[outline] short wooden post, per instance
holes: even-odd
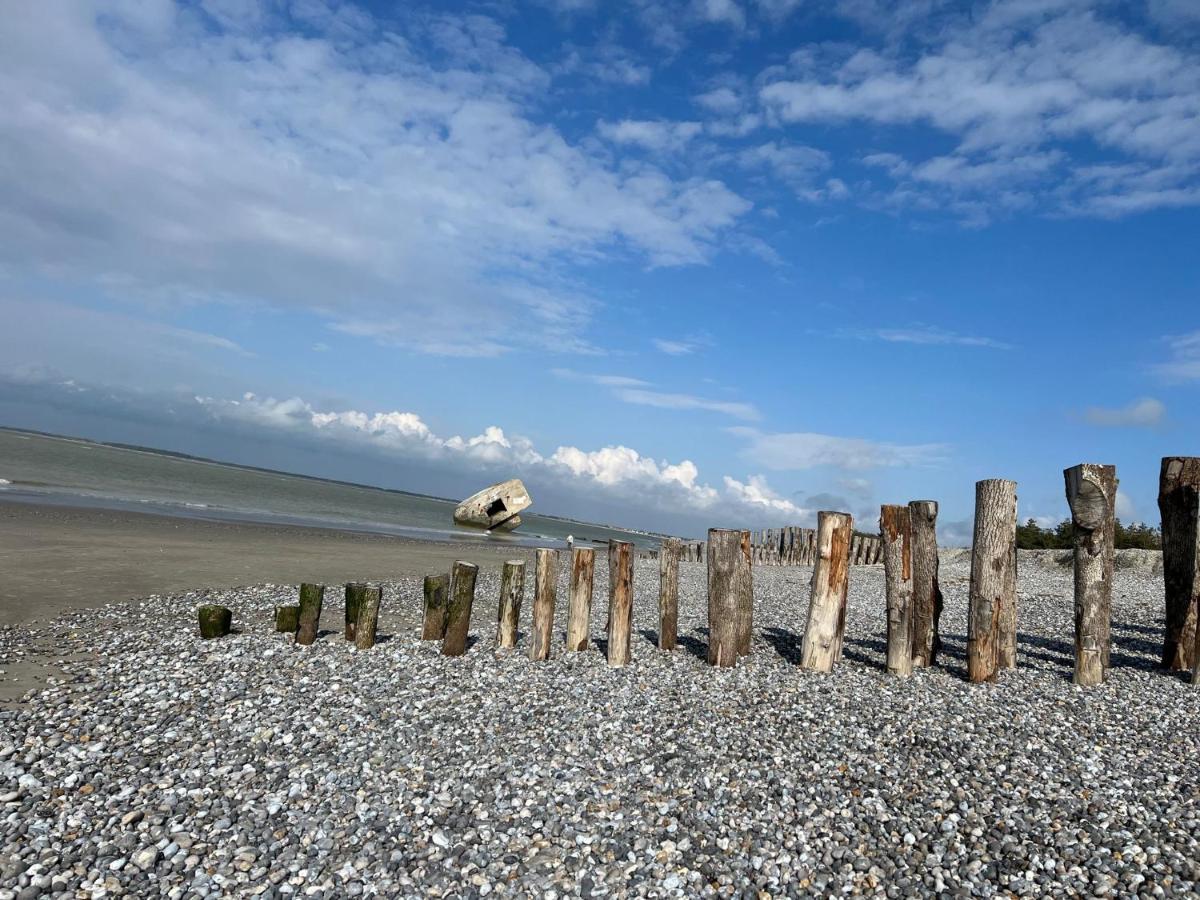
[[[369,649],[375,645],[378,622],[378,617],[382,599],[382,587],[378,585],[363,585],[357,597],[357,620],[355,624],[355,647],[360,650]]]
[[[660,573],[658,647],[663,650],[672,651],[677,646],[679,560],[681,543],[678,539],[668,538],[662,542],[659,553]]]
[[[210,639],[226,636],[230,633],[232,621],[232,612],[228,607],[216,605],[203,605],[198,608],[198,621],[201,638]]]
[[[911,521],[908,505],[882,505],[880,523],[883,548],[887,618],[886,662],[888,673],[907,678],[912,673],[913,619],[913,581],[911,547]]]
[[[631,542],[609,541],[609,578],[610,584],[607,641],[607,662],[610,667],[626,666],[631,657],[632,608],[633,598],[633,548]]]
[[[321,584],[304,583],[300,585],[299,598],[298,627],[295,636],[295,643],[302,645],[311,645],[317,637],[325,587]]]
[[[519,616],[524,594],[525,564],[524,560],[509,560],[504,563],[502,571],[500,595],[498,610],[497,645],[500,648],[509,649],[515,647],[519,626]]]
[[[593,595],[595,550],[590,548],[581,548],[573,551],[571,561],[572,565],[571,572],[566,640],[567,649],[571,651],[583,651],[588,649],[590,633],[590,620]]]
[[[1016,599],[1016,482],[992,478],[977,483],[968,614],[968,676],[971,682],[995,681],[998,669],[1015,665]]]
[[[421,640],[441,640],[445,637],[450,575],[425,575],[423,587],[424,593],[424,615]]]
[[[935,500],[914,500],[908,504],[912,534],[913,602],[913,634],[912,659],[914,667],[926,667],[934,664],[941,645],[939,627],[944,603],[939,580],[939,563],[936,525],[939,507]]]
[[[465,654],[478,570],[476,565],[462,561],[456,561],[453,566],[450,578],[450,587],[445,619],[445,631],[442,648],[442,654],[448,656],[459,656]]]
[[[722,668],[734,666],[739,655],[743,655],[743,642],[748,643],[748,628],[744,620],[747,612],[744,594],[752,591],[750,559],[748,553],[748,533],[739,530],[709,529],[706,551],[708,583],[708,610],[709,630],[708,663]]]
[[[1108,665],[1107,650],[1110,640],[1115,504],[1117,486],[1116,469],[1113,465],[1081,464],[1064,470],[1066,496],[1071,510],[1074,535],[1074,569],[1075,657],[1074,684],[1092,687],[1103,682]]]
[[[276,632],[293,634],[297,631],[299,624],[299,605],[279,605],[275,607],[275,628]]]
[[[849,552],[853,528],[853,519],[849,513],[822,511],[818,513],[818,526],[814,536],[815,562],[811,580],[810,601],[804,634],[802,639],[800,668],[805,671],[831,672],[835,662],[839,659],[845,624],[845,610],[848,596]]]
[[[1161,517],[1165,599],[1165,631],[1162,665],[1170,671],[1192,671],[1196,660],[1197,610],[1200,605],[1200,471],[1200,457],[1163,457],[1161,465],[1158,501]]]
[[[538,549],[536,553],[535,574],[535,592],[532,614],[531,640],[529,659],[537,661],[548,660],[550,656],[556,597],[557,573],[557,551],[552,549]]]
[[[345,626],[344,635],[346,640],[354,640],[357,626],[359,605],[367,588],[366,583],[345,583]]]

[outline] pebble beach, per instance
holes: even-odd
[[[756,568],[753,654],[726,671],[706,665],[705,568],[697,563],[680,566],[680,646],[673,654],[656,650],[657,562],[636,564],[632,664],[610,670],[602,653],[607,567],[597,564],[590,651],[563,652],[567,566],[560,564],[555,653],[548,663],[528,660],[531,570],[516,651],[494,648],[499,566],[481,567],[467,655],[443,658],[436,642],[420,642],[421,579],[385,582],[379,644],[362,652],[343,639],[341,586],[328,588],[319,640],[307,648],[272,630],[273,606],[296,600],[294,584],[183,593],[65,613],[48,623],[0,630],[0,660],[38,654],[58,660],[63,677],[0,713],[0,900],[11,897],[676,896],[765,897],[863,895],[894,897],[1192,895],[1200,878],[1200,690],[1157,668],[1162,634],[1163,579],[1150,568],[1119,568],[1114,582],[1112,671],[1106,685],[1086,690],[1072,686],[1072,571],[1045,559],[1020,566],[1018,667],[988,686],[964,681],[969,561],[961,552],[942,561],[944,651],[938,665],[900,680],[885,673],[884,583],[881,566],[853,568],[844,659],[831,675],[803,674],[797,667],[811,568]],[[224,603],[234,612],[234,634],[206,642],[197,635],[194,609],[202,603]]]

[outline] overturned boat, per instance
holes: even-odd
[[[519,513],[530,506],[532,502],[524,485],[519,479],[512,479],[492,485],[473,495],[460,503],[454,511],[454,520],[457,524],[510,532],[521,524]]]

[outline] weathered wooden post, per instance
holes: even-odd
[[[706,551],[708,582],[709,639],[708,662],[719,667],[733,667],[738,657],[748,652],[752,621],[752,575],[749,549],[748,532],[723,529],[709,529]]]
[[[1075,685],[1092,686],[1103,682],[1108,664],[1108,649],[1110,637],[1115,505],[1117,482],[1115,465],[1081,464],[1064,470],[1066,496],[1071,510],[1074,536]]]
[[[914,500],[908,504],[912,534],[913,602],[913,635],[912,658],[914,667],[926,667],[934,664],[940,648],[940,619],[943,608],[943,598],[939,581],[939,564],[936,525],[939,507],[935,500]]]
[[[462,561],[457,561],[453,565],[450,580],[449,598],[447,602],[442,654],[448,656],[459,656],[465,654],[478,570],[476,565]]]
[[[515,647],[519,624],[519,615],[524,595],[525,562],[521,560],[508,560],[503,564],[498,612],[497,639],[497,647],[506,649]]]
[[[999,669],[1015,665],[1016,591],[1016,482],[992,478],[977,482],[968,613],[968,677],[973,682],[994,681]]]
[[[658,645],[661,650],[673,651],[677,644],[678,616],[678,584],[681,543],[677,538],[667,538],[662,543],[659,553],[660,570],[659,617]]]
[[[445,637],[450,575],[429,575],[424,578],[423,588],[424,594],[424,616],[421,640],[441,640]]]
[[[630,661],[633,593],[633,547],[631,543],[620,541],[609,541],[609,570],[610,582],[609,605],[609,620],[607,638],[607,661],[609,666],[617,667],[626,665]]]
[[[840,655],[844,629],[849,580],[849,551],[853,529],[853,519],[849,513],[822,511],[818,513],[818,526],[814,535],[815,559],[811,578],[810,601],[804,634],[802,639],[800,668],[805,671],[831,672]]]
[[[275,632],[295,634],[299,626],[299,605],[277,605],[275,608]]]
[[[299,596],[298,628],[295,634],[295,643],[302,645],[311,645],[317,637],[325,586],[320,584],[304,583],[300,585]]]
[[[907,678],[912,673],[913,623],[913,580],[911,546],[912,537],[910,511],[907,505],[882,505],[880,519],[886,591],[887,623],[887,643],[886,656],[888,673]]]
[[[345,611],[344,618],[344,636],[346,640],[354,640],[358,618],[358,612],[362,597],[367,588],[366,583],[345,583],[344,606]]]
[[[382,587],[378,585],[364,585],[357,597],[356,607],[357,619],[355,624],[354,635],[356,649],[360,650],[369,649],[375,645],[379,614],[382,598]]]
[[[535,593],[532,611],[531,640],[529,658],[536,661],[548,660],[550,656],[556,598],[557,574],[557,551],[552,549],[538,549],[536,553],[535,572]]]
[[[573,549],[571,560],[572,565],[569,589],[569,600],[566,639],[567,650],[574,651],[588,650],[590,634],[590,619],[594,590],[594,570],[595,550],[590,548]]]
[[[211,639],[225,636],[230,633],[232,621],[232,612],[228,607],[216,605],[203,605],[198,608],[198,622],[200,634],[203,639]]]
[[[1197,609],[1200,604],[1200,487],[1200,457],[1164,457],[1161,464],[1158,503],[1161,515],[1166,621],[1162,665],[1170,671],[1185,671],[1193,669],[1196,658]]]

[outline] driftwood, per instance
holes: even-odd
[[[593,597],[595,552],[591,547],[572,550],[566,642],[567,649],[571,651],[583,651],[588,649],[590,633],[590,620]]]
[[[738,657],[748,650],[750,623],[747,618],[752,614],[752,582],[748,532],[720,529],[709,529],[707,541],[709,637],[708,661],[712,666],[727,667],[734,666]]]
[[[1115,503],[1118,482],[1113,465],[1081,464],[1064,471],[1066,495],[1072,516],[1074,541],[1075,685],[1092,686],[1103,682],[1109,664],[1108,653],[1110,642]]]
[[[300,585],[299,596],[298,626],[295,636],[295,643],[302,645],[311,645],[317,637],[325,587],[320,584],[305,583]]]
[[[918,500],[908,503],[912,535],[913,597],[913,635],[912,658],[914,667],[926,667],[934,664],[941,645],[939,629],[943,605],[943,598],[939,581],[939,563],[936,530],[939,503],[929,500]]]
[[[609,666],[617,667],[626,665],[630,659],[632,622],[633,545],[629,542],[609,541],[609,567],[610,583],[609,606],[609,622],[607,632],[607,661]]]
[[[203,605],[198,608],[198,621],[201,638],[210,639],[226,636],[230,633],[232,621],[232,613],[229,608],[217,605]]]
[[[369,649],[375,645],[379,614],[382,598],[382,588],[377,585],[362,585],[362,592],[358,595],[356,607],[357,620],[355,624],[354,638],[356,648],[360,650]]]
[[[276,632],[295,634],[299,626],[299,605],[280,605],[275,607],[275,628]]]
[[[445,635],[450,579],[450,575],[425,575],[423,586],[424,598],[424,616],[421,640],[442,640]]]
[[[450,587],[445,620],[445,630],[441,654],[448,656],[460,656],[465,654],[478,570],[476,565],[462,561],[456,561],[453,566],[450,578]]]
[[[1016,482],[994,479],[977,482],[968,615],[968,677],[972,682],[995,681],[998,669],[1015,665],[1016,509]]]
[[[524,594],[525,564],[524,560],[509,560],[504,563],[502,572],[500,596],[498,611],[497,646],[501,648],[513,648],[516,643],[519,625],[519,616]]]
[[[660,571],[658,648],[669,651],[674,650],[677,643],[678,617],[678,588],[681,542],[673,538],[668,538],[662,542],[659,553]]]
[[[557,573],[557,551],[550,549],[538,549],[536,553],[535,574],[535,593],[532,613],[531,640],[529,658],[536,661],[548,660],[550,656],[556,597]]]
[[[359,605],[367,588],[366,583],[346,583],[344,591],[344,608],[345,612],[344,619],[344,636],[346,640],[354,640],[357,625]]]
[[[1166,621],[1162,665],[1170,671],[1191,671],[1199,657],[1196,653],[1197,610],[1200,605],[1200,489],[1200,457],[1164,457],[1161,464],[1158,503],[1161,515]]]
[[[848,594],[849,550],[853,526],[852,516],[846,513],[822,511],[818,513],[818,526],[814,545],[815,563],[812,575],[808,615],[801,648],[801,669],[807,671],[830,672],[840,656],[845,624],[846,606]]]
[[[887,627],[886,659],[888,673],[907,678],[912,673],[913,619],[913,591],[911,545],[911,520],[908,506],[885,505],[881,507],[880,525],[882,538],[886,593]]]

